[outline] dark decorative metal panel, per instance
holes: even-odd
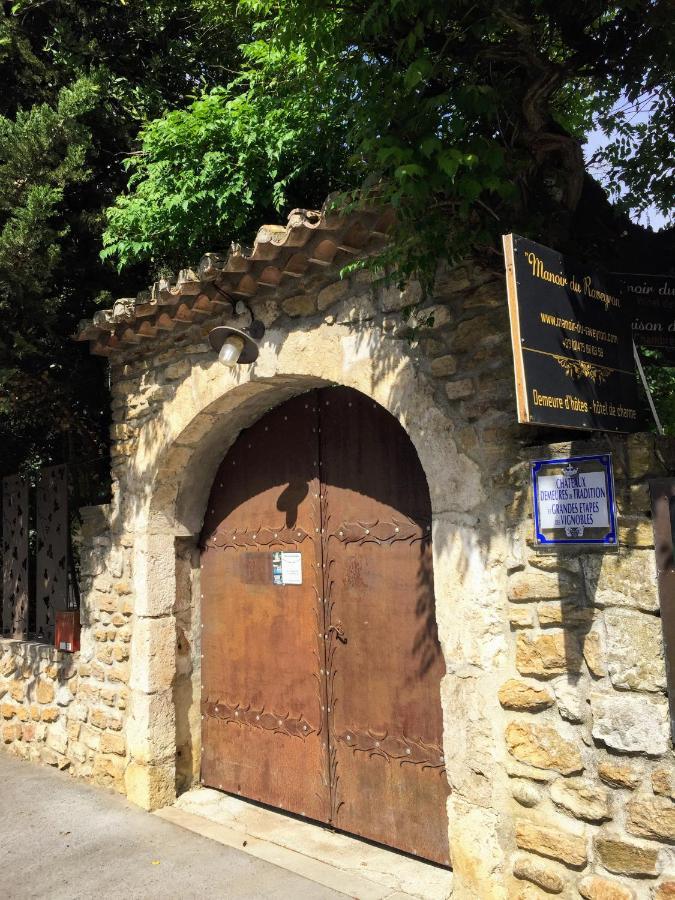
[[[37,539],[36,556],[36,623],[35,628],[38,639],[54,640],[55,611],[67,609],[68,575],[68,510],[67,469],[65,464],[42,469],[37,485],[36,512]]]
[[[2,571],[3,575],[2,620],[2,633],[21,638],[26,634],[28,626],[29,593],[28,584],[28,537],[29,523],[28,483],[18,476],[9,476],[2,479]]]

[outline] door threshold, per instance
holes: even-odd
[[[197,787],[182,795],[173,806],[156,811],[155,815],[203,836],[271,863],[345,895],[363,900],[405,900],[410,897],[419,900],[446,900],[452,894],[452,872],[443,868],[317,824],[288,815],[209,788]]]

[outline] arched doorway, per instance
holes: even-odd
[[[436,631],[431,544],[431,508],[427,483],[413,444],[392,415],[356,390],[334,387],[310,391],[275,408],[239,436],[218,470],[208,503],[202,536],[202,783],[293,812],[442,863],[448,864],[447,783],[442,747],[440,681],[445,669]]]

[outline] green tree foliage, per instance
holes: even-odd
[[[253,228],[282,209],[321,203],[331,187],[345,187],[346,151],[340,121],[335,120],[333,107],[324,105],[322,93],[307,90],[300,53],[294,56],[296,81],[285,87],[286,102],[280,102],[279,93],[257,83],[257,70],[223,88],[212,88],[186,110],[176,110],[149,124],[142,130],[140,152],[126,159],[130,191],[120,196],[109,211],[103,258],[114,257],[120,268],[146,258],[158,265],[179,265],[186,262],[186,250],[192,254],[211,246],[222,247],[230,236],[249,237]],[[284,53],[284,63],[288,65],[289,55]],[[248,47],[249,59],[254,48]]]
[[[286,207],[310,167],[316,189],[351,186],[342,201],[391,203],[399,211],[399,224],[387,262],[401,275],[432,271],[437,257],[494,252],[498,234],[513,229],[611,262],[626,255],[615,239],[625,227],[616,218],[611,236],[589,221],[589,207],[596,207],[596,216],[612,219],[612,213],[588,179],[580,143],[598,121],[613,139],[606,153],[612,179],[632,205],[655,203],[665,209],[673,193],[672,159],[675,141],[672,117],[674,12],[666,0],[627,0],[609,5],[598,0],[505,0],[501,3],[427,0],[241,0],[236,8],[250,17],[253,39],[244,48],[242,74],[225,90],[203,98],[184,114],[151,124],[144,132],[141,155],[131,161],[130,189],[110,212],[105,251],[123,266],[136,260],[196,252],[223,233],[238,234],[258,209],[241,185],[254,184],[263,203]],[[647,92],[654,97],[652,117],[638,127],[615,109],[620,98],[637,99]],[[222,24],[234,15],[233,3],[211,0],[208,15]],[[211,149],[207,139],[209,113],[222,143]],[[197,219],[207,198],[213,217]]]
[[[105,209],[126,184],[124,161],[133,150],[139,128],[169,108],[184,107],[202,91],[228,77],[223,66],[238,64],[240,35],[234,23],[228,30],[214,29],[195,5],[165,0],[98,2],[91,0],[22,0],[3,4],[0,13],[0,273],[0,309],[3,327],[0,337],[0,470],[6,474],[27,463],[96,458],[106,453],[108,401],[102,364],[70,339],[80,318],[91,314],[93,297],[135,290],[152,275],[146,265],[129,270],[123,279],[99,259]]]

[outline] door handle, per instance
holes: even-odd
[[[334,631],[338,639],[343,643],[347,643],[347,641],[341,621],[338,622],[329,626],[327,630],[327,635]]]

